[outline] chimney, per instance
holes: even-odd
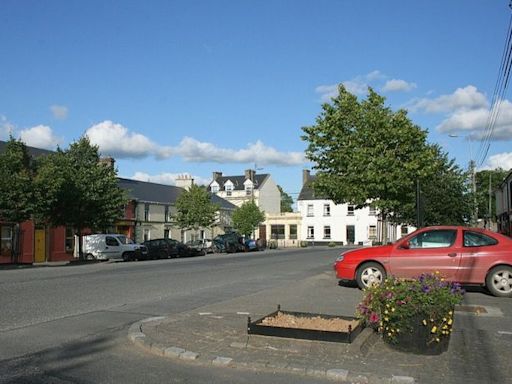
[[[245,178],[251,180],[253,182],[254,182],[255,176],[256,171],[251,169],[247,169],[246,171],[245,169]]]
[[[303,186],[307,184],[310,179],[310,170],[308,169],[303,169],[303,175],[302,173],[303,182]]]
[[[214,180],[215,182],[218,178],[222,177],[222,172],[218,172],[214,171],[212,175],[213,182]]]
[[[182,174],[177,177],[175,181],[175,185],[178,187],[186,189],[184,190],[189,190],[192,185],[194,184],[194,180],[191,175],[187,174]]]
[[[101,158],[100,158],[99,162],[104,165],[113,169],[115,165],[115,159],[112,157],[103,157]]]

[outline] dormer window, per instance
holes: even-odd
[[[233,186],[232,184],[226,184],[225,187],[226,196],[232,196]]]
[[[217,185],[212,185],[211,188],[211,192],[214,193],[218,193],[219,191],[219,186]]]
[[[246,196],[251,196],[253,193],[253,186],[251,185],[246,185],[245,188]]]

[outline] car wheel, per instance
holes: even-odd
[[[89,253],[85,255],[85,260],[95,260],[95,258],[93,254]]]
[[[492,295],[499,297],[512,297],[512,267],[504,265],[494,267],[490,270],[486,278],[486,286]]]
[[[376,284],[379,285],[384,281],[386,277],[386,273],[384,269],[380,264],[373,262],[369,262],[360,266],[357,271],[356,276],[356,280],[358,285],[360,289],[364,289]]]
[[[124,262],[133,260],[134,256],[132,252],[126,252],[122,254],[122,258]]]

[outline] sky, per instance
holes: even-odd
[[[209,183],[215,170],[227,175],[242,175],[247,168],[268,174],[295,199],[302,187],[302,170],[312,168],[303,155],[308,144],[301,139],[302,127],[314,125],[323,104],[336,94],[337,84],[343,83],[349,91],[365,99],[369,85],[386,98],[386,104],[394,110],[406,108],[413,123],[429,131],[428,142],[439,144],[463,169],[478,156],[495,89],[512,12],[507,0],[215,0],[150,1],[4,0],[0,1],[0,141],[12,135],[31,146],[48,149],[65,148],[85,134],[104,156],[114,156],[120,177],[173,185],[178,175],[191,175],[199,185]],[[487,155],[478,168],[512,168],[512,101],[506,91]]]

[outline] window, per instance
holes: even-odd
[[[307,229],[307,238],[310,239],[314,239],[314,227],[312,226],[308,226]]]
[[[354,212],[355,208],[354,205],[348,205],[347,210],[347,215],[350,216],[354,216]]]
[[[226,196],[232,196],[233,186],[230,184],[229,184],[225,186]]]
[[[323,209],[323,216],[329,216],[331,215],[330,208],[330,204],[324,204]]]
[[[296,224],[292,224],[290,225],[289,226],[289,231],[290,231],[289,235],[289,239],[295,240],[296,238],[297,240],[297,226]]]
[[[285,226],[283,225],[271,225],[271,239],[285,239]]]
[[[372,203],[369,207],[369,215],[371,216],[375,216],[376,214],[376,209],[374,205]]]
[[[374,225],[370,225],[368,235],[369,239],[373,239],[372,240],[377,238],[377,227]]]
[[[144,241],[150,240],[150,233],[149,229],[144,229],[143,235],[144,237]]]
[[[0,255],[7,256],[11,256],[12,250],[12,227],[10,226],[1,226],[1,232],[0,230],[1,235],[0,242]]]
[[[150,207],[151,206],[147,203],[145,203],[144,208],[144,219],[145,221],[149,221],[150,217],[149,211]]]
[[[308,204],[307,207],[307,216],[309,217],[313,217],[314,215],[314,209],[313,204]]]
[[[404,226],[401,226],[401,235],[402,237],[408,234],[408,227],[406,225],[402,225]]]
[[[169,221],[169,206],[167,205],[165,205],[164,217],[164,221],[167,222]]]
[[[74,248],[74,236],[73,229],[70,227],[66,227],[65,236],[65,251],[69,253],[69,252],[73,252]]]
[[[251,185],[246,185],[245,189],[246,195],[247,196],[251,196],[253,193],[253,186]]]
[[[220,192],[219,191],[219,186],[217,185],[212,185],[211,188],[211,192],[214,193]]]
[[[107,236],[105,240],[107,246],[119,246],[119,242],[113,237],[109,236]]]
[[[169,229],[165,229],[164,232],[164,238],[167,239],[169,238]]]
[[[450,247],[454,243],[456,236],[456,230],[433,230],[420,233],[412,238],[409,242],[410,248],[433,248]]]
[[[464,247],[471,247],[490,246],[495,245],[499,242],[493,238],[483,234],[469,231],[464,231]]]
[[[324,234],[324,239],[331,239],[331,227],[329,226],[324,226],[324,230],[323,228]]]

